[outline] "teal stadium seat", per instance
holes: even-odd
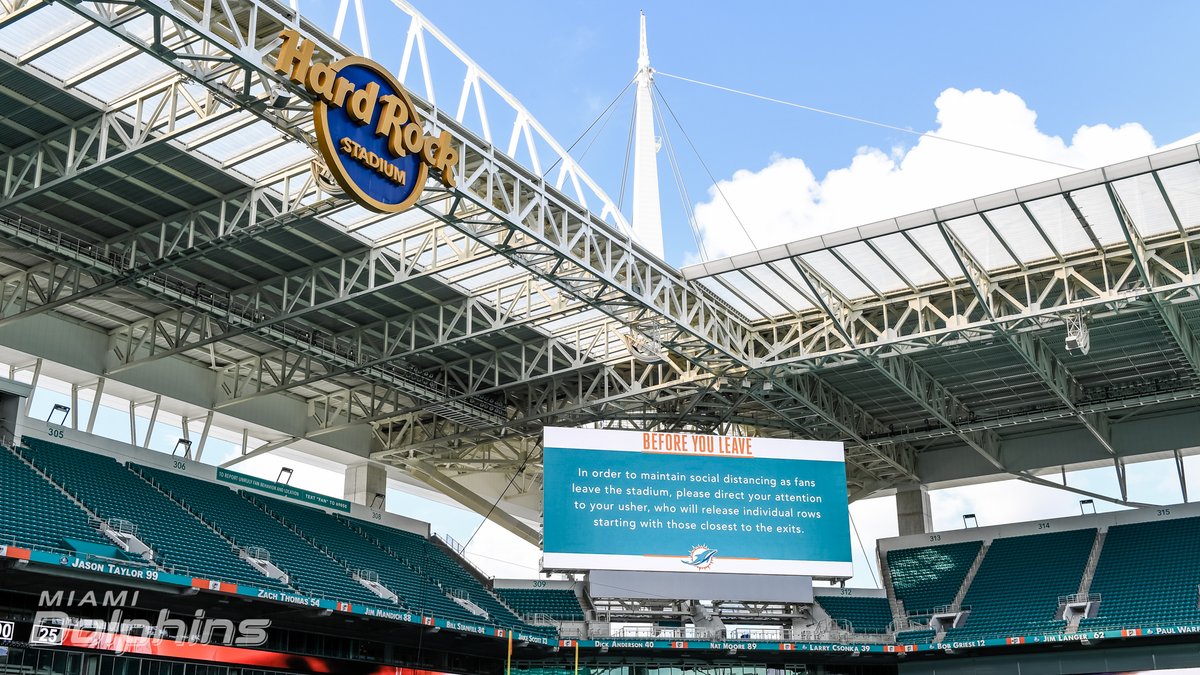
[[[991,544],[964,598],[963,605],[971,610],[963,626],[946,631],[945,640],[1060,632],[1067,622],[1054,618],[1060,597],[1076,593],[1097,533],[1095,528],[997,539]]]
[[[835,620],[849,623],[856,633],[887,633],[893,619],[890,605],[887,597],[860,597],[833,595],[831,596],[815,596],[816,602]]]
[[[59,485],[104,520],[121,519],[137,524],[137,536],[154,550],[156,564],[178,572],[208,579],[270,586],[270,580],[238,556],[227,542],[196,518],[114,459],[38,439],[26,439],[27,447],[19,450]]]
[[[584,611],[575,592],[569,589],[533,588],[496,588],[496,593],[511,607],[526,617],[538,614],[545,615],[552,619],[562,621],[585,621]]]
[[[73,540],[111,547],[112,543],[102,533],[90,526],[88,514],[55,487],[18,458],[9,448],[0,446],[0,544],[14,544],[20,547],[71,551],[74,547],[68,541]]]
[[[353,579],[348,570],[283,524],[233,490],[220,485],[145,466],[133,465],[134,469],[180,501],[229,539],[243,547],[258,546],[270,552],[271,562],[289,575],[288,585],[298,591],[313,596],[395,609],[395,605],[371,592]]]
[[[1081,629],[1137,627],[1159,625],[1200,624],[1197,591],[1200,577],[1200,518],[1184,518],[1110,527],[1107,533],[1090,590],[1102,596],[1098,616],[1080,621]]]
[[[905,611],[910,615],[927,613],[937,608],[951,604],[982,545],[980,540],[951,544],[889,551],[886,557],[896,597],[904,603]]]

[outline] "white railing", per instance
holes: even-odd
[[[138,530],[137,524],[127,520],[119,518],[111,518],[106,521],[109,528],[115,532],[124,535],[128,535],[137,536]]]
[[[1100,593],[1076,593],[1068,595],[1059,596],[1058,601],[1060,605],[1081,604],[1092,602],[1098,602],[1102,599]]]
[[[270,562],[271,560],[270,552],[265,548],[258,546],[248,546],[244,548],[247,556],[256,560],[266,562]]]
[[[465,556],[465,547],[454,538],[448,534],[435,533],[436,537],[461,556]]]

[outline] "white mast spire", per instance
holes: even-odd
[[[640,44],[638,60],[635,120],[634,173],[632,227],[635,240],[661,258],[664,254],[657,163],[656,156],[658,144],[655,134],[651,87],[653,82],[653,71],[650,66],[647,43],[645,15],[642,11],[640,21]]]

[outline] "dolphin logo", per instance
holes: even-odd
[[[685,564],[701,569],[707,569],[711,566],[718,551],[715,549],[711,549],[704,545],[700,545],[692,548],[688,559],[680,560]]]

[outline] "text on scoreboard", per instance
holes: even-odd
[[[590,569],[757,574],[791,574],[824,577],[852,576],[849,524],[843,444],[804,440],[546,427],[544,441],[543,568],[548,569]]]

